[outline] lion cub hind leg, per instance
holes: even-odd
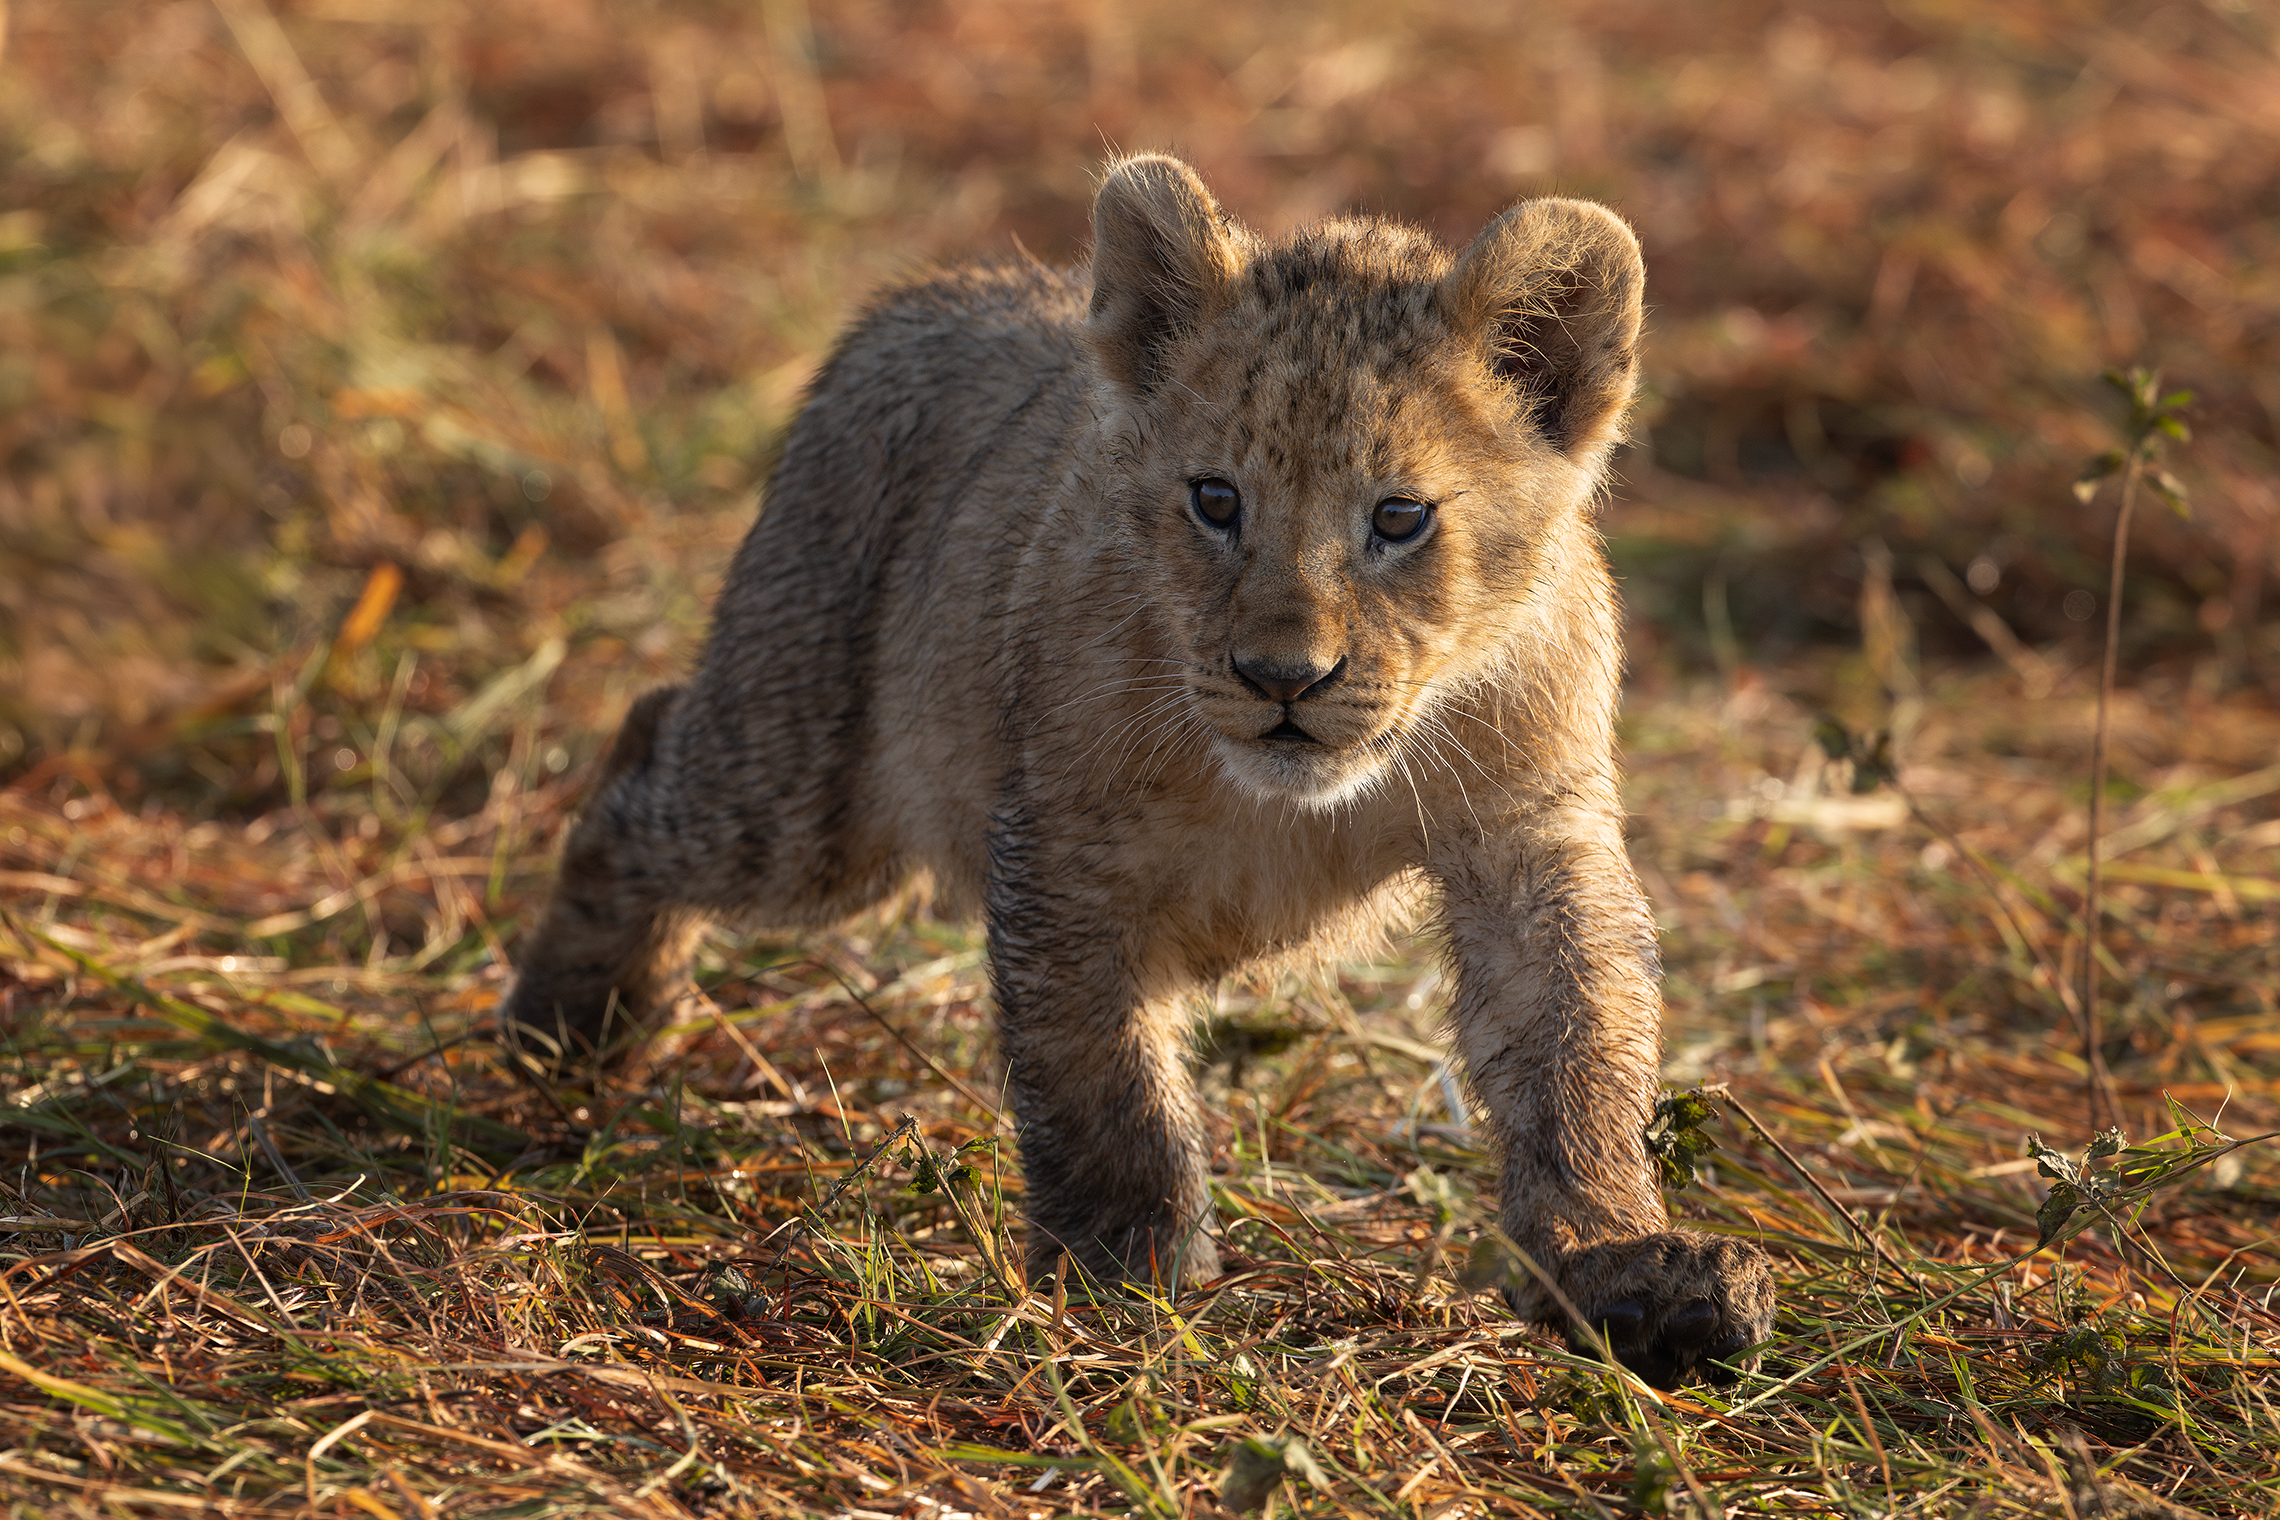
[[[648,693],[635,702],[611,750],[594,800],[583,813],[566,843],[553,896],[535,936],[522,948],[516,979],[501,1016],[500,1038],[554,1067],[586,1066],[605,1060],[643,1038],[685,987],[688,963],[706,919],[689,897],[690,876],[678,867],[684,842],[660,836],[675,778],[660,763],[660,732],[684,697],[684,687],[666,687]]]

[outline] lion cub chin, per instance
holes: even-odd
[[[1454,961],[1453,1036],[1503,1158],[1501,1227],[1553,1284],[1518,1273],[1512,1308],[1577,1333],[1578,1314],[1653,1383],[1730,1370],[1771,1332],[1773,1288],[1761,1251],[1670,1225],[1642,1139],[1657,1084],[1660,1006],[1653,924],[1624,852],[1612,741],[1620,655],[1616,601],[1590,515],[1634,390],[1644,268],[1632,233],[1605,208],[1568,199],[1521,202],[1454,254],[1408,226],[1336,219],[1270,243],[1232,222],[1185,164],[1150,155],[1113,164],[1097,197],[1089,270],[1021,263],[948,269],[885,294],[844,337],[820,373],[725,586],[695,678],[637,702],[564,853],[558,886],[504,1011],[507,1036],[563,1062],[605,1059],[670,1009],[706,918],[792,928],[844,921],[926,873],[949,908],[984,913],[1026,1182],[1033,1273],[1069,1254],[1093,1275],[1215,1276],[1205,1126],[1186,1057],[1187,1010],[1224,975],[1366,934],[1391,896],[1427,885]]]

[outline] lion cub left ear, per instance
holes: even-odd
[[[1245,235],[1230,222],[1195,172],[1183,162],[1162,154],[1124,158],[1111,168],[1096,197],[1093,215],[1095,242],[1091,271],[1094,283],[1088,326],[1091,345],[1104,370],[1115,380],[1146,396],[1168,376],[1170,353],[1200,322],[1242,266]]]
[[[1519,203],[1494,221],[1461,255],[1443,285],[1448,312],[1459,330],[1478,339],[1494,372],[1519,390],[1537,425],[1555,446],[1582,462],[1619,439],[1637,383],[1637,345],[1642,318],[1644,268],[1638,242],[1627,225],[1603,205],[1571,199],[1541,199]]]

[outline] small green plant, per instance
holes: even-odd
[[[1680,1191],[1696,1181],[1701,1160],[1718,1147],[1718,1142],[1701,1127],[1719,1113],[1712,1100],[1699,1089],[1665,1093],[1657,1101],[1644,1136],[1648,1153],[1655,1158],[1665,1186]]]
[[[2168,1404],[2174,1401],[2165,1367],[2158,1361],[2135,1353],[2123,1333],[2084,1321],[2041,1344],[2033,1356],[2034,1365],[2046,1373],[2062,1371],[2096,1394],[2122,1394],[2140,1403]]]
[[[2079,1161],[2045,1144],[2039,1134],[2028,1136],[2028,1150],[2037,1162],[2036,1172],[2054,1182],[2050,1194],[2037,1213],[2038,1248],[2060,1242],[2102,1217],[2119,1233],[2140,1213],[2154,1192],[2245,1147],[2273,1137],[2270,1133],[2239,1141],[2218,1131],[2170,1099],[2168,1104],[2175,1128],[2138,1145],[2130,1145],[2118,1125],[2095,1135]],[[2100,1168],[2098,1163],[2115,1157],[2112,1167]]]
[[[1634,1474],[1629,1496],[1634,1506],[1644,1515],[1668,1514],[1673,1489],[1680,1482],[1676,1461],[1650,1430],[1638,1429],[1631,1436]]]
[[[2116,683],[2123,590],[2130,529],[2140,485],[2150,488],[2182,516],[2190,514],[2185,485],[2158,463],[2168,444],[2190,442],[2191,432],[2180,414],[2195,398],[2187,389],[2162,394],[2159,372],[2135,366],[2128,371],[2107,370],[2101,378],[2127,401],[2128,413],[2119,430],[2123,444],[2094,457],[2073,486],[2076,497],[2087,507],[2107,478],[2120,475],[2123,487],[2112,536],[2103,657],[2093,741],[2079,998],[2086,1064],[2091,1128],[2113,1115],[2114,1105],[2100,1042],[2097,969],[2102,865],[2099,851],[2107,766],[2107,743],[2113,694]]]
[[[1233,1449],[1230,1465],[1220,1490],[1221,1503],[1241,1514],[1263,1506],[1286,1478],[1299,1479],[1321,1489],[1329,1489],[1329,1478],[1299,1436],[1288,1432],[1270,1437],[1252,1437],[1239,1442]]]
[[[1890,731],[1880,730],[1870,733],[1855,733],[1833,716],[1824,714],[1816,719],[1812,735],[1830,761],[1850,767],[1850,788],[1855,795],[1872,793],[1881,786],[1897,783],[1897,764],[1893,756]]]
[[[2069,985],[2061,962],[2053,966],[2005,905],[1982,861],[1927,813],[1901,783],[1889,731],[1858,733],[1826,713],[1816,720],[1813,735],[1831,762],[1849,767],[1851,791],[1862,795],[1888,785],[1898,792],[1917,821],[1936,832],[1981,879],[2051,984],[2053,994],[2078,1025],[2086,1063],[2089,1124],[2094,1133],[2109,1124],[2114,1114],[2111,1081],[2104,1063],[2098,1013],[2097,951],[2101,909],[2102,859],[2100,854],[2111,710],[2117,676],[2122,597],[2130,528],[2140,488],[2150,489],[2182,516],[2189,515],[2187,486],[2159,463],[2168,445],[2190,442],[2191,432],[2181,413],[2195,398],[2190,390],[2162,393],[2158,370],[2107,370],[2101,378],[2126,400],[2128,411],[2118,428],[2122,445],[2100,453],[2087,464],[2072,488],[2080,503],[2091,504],[2106,478],[2120,476],[2123,492],[2113,531],[2103,657],[2093,741],[2084,899],[2082,960],[2076,984]]]
[[[952,1186],[971,1182],[975,1175],[973,1167],[958,1158],[976,1150],[996,1151],[996,1136],[985,1135],[965,1142],[947,1157],[938,1159],[919,1142],[912,1139],[909,1158],[912,1174],[909,1191],[920,1194],[930,1194]]]
[[[2125,397],[2130,412],[2121,430],[2126,446],[2104,451],[2089,462],[2072,489],[2085,506],[2093,501],[2102,482],[2115,474],[2125,475],[2125,492],[2132,484],[2128,477],[2135,471],[2181,516],[2190,516],[2188,489],[2172,473],[2157,466],[2166,442],[2190,443],[2191,433],[2180,413],[2196,399],[2189,389],[2160,394],[2160,372],[2134,367],[2126,372],[2111,368],[2102,374],[2102,381]]]

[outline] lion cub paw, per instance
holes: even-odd
[[[1622,1364],[1656,1389],[1675,1389],[1696,1369],[1713,1383],[1729,1384],[1757,1364],[1755,1355],[1743,1360],[1744,1351],[1771,1338],[1776,1297],[1767,1255],[1754,1244],[1693,1231],[1671,1231],[1590,1248],[1562,1262],[1562,1288]],[[1565,1330],[1571,1351],[1596,1355],[1588,1335],[1572,1324]]]

